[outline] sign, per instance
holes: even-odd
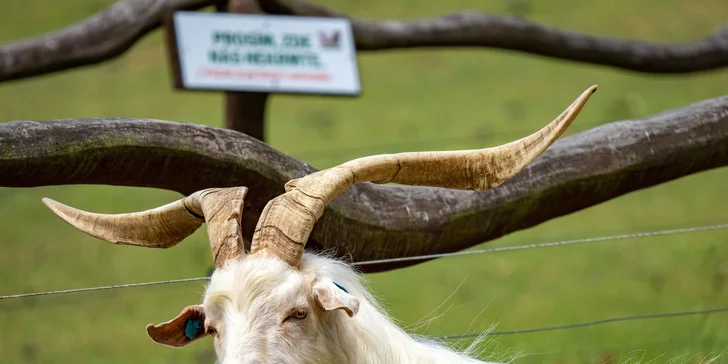
[[[357,95],[361,92],[355,46],[349,20],[344,18],[329,18],[198,12],[194,11],[177,11],[172,16],[168,41],[173,59],[173,71],[176,88],[205,90],[327,94],[340,95]]]

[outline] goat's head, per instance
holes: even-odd
[[[337,357],[328,344],[336,340],[332,320],[342,321],[357,314],[362,296],[357,298],[358,286],[350,292],[338,282],[331,269],[316,267],[317,258],[304,257],[304,247],[316,222],[333,199],[352,185],[360,182],[393,183],[484,191],[499,185],[519,172],[552,144],[571,124],[596,88],[591,86],[551,123],[532,135],[498,147],[466,151],[406,153],[365,157],[288,182],[285,186],[285,193],[271,200],[263,210],[252,238],[250,253],[246,254],[243,243],[241,221],[247,187],[206,189],[159,208],[131,214],[105,215],[81,211],[48,199],[43,200],[61,218],[78,229],[98,238],[115,243],[160,248],[173,247],[206,222],[215,268],[202,304],[189,306],[170,321],[146,327],[148,334],[156,342],[178,348],[205,336],[212,336],[220,362],[307,362],[315,358],[322,363]]]

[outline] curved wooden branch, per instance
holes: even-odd
[[[689,73],[725,67],[728,63],[728,26],[705,39],[692,42],[668,44],[616,39],[579,34],[519,19],[472,12],[461,12],[441,17],[408,21],[376,21],[352,19],[357,48],[361,50],[379,50],[420,47],[491,47],[518,51],[574,61],[605,65],[635,71],[651,73]],[[47,74],[54,72],[99,63],[121,55],[139,39],[160,25],[162,16],[169,11],[199,9],[212,4],[217,0],[120,0],[105,10],[83,21],[56,32],[0,46],[0,82]],[[319,6],[296,0],[259,0],[262,9],[267,13],[308,16],[345,16]]]
[[[307,247],[317,249],[333,249],[339,255],[357,261],[458,251],[631,192],[695,173],[728,164],[728,96],[722,96],[639,120],[615,122],[564,138],[553,145],[520,174],[495,189],[480,193],[468,191],[365,183],[356,185],[333,201],[315,227]],[[249,190],[243,222],[245,239],[249,241],[261,210],[270,199],[284,192],[284,182],[316,171],[313,167],[289,157],[242,133],[192,124],[140,119],[99,118],[62,120],[44,122],[18,121],[0,124],[0,186],[19,187],[72,184],[100,184],[153,187],[178,191],[185,194],[209,187],[248,186]],[[412,265],[415,261],[393,264],[367,265],[365,271],[379,271]]]
[[[603,65],[647,73],[686,73],[709,70],[728,66],[728,25],[707,38],[691,42],[670,44],[618,39],[581,34],[539,24],[517,18],[492,15],[475,12],[460,12],[454,14],[433,18],[405,21],[376,21],[351,18],[356,43],[358,50],[382,50],[421,47],[485,47],[506,49],[562,59]],[[298,0],[259,0],[263,11],[274,14],[333,17],[345,16],[322,7]]]
[[[53,72],[97,63],[114,58],[129,49],[136,41],[161,24],[161,19],[164,14],[173,10],[185,9],[189,10],[202,8],[213,3],[209,0],[120,0],[101,12],[78,23],[61,30],[33,38],[0,46],[0,82],[45,74]]]

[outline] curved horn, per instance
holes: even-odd
[[[267,251],[279,257],[292,266],[297,267],[310,233],[327,206],[333,199],[354,184],[367,181],[378,183],[395,183],[483,191],[496,187],[522,170],[549,147],[568,127],[577,116],[597,87],[593,86],[585,91],[564,111],[552,122],[533,134],[516,141],[496,147],[476,150],[433,152],[418,152],[371,156],[358,159],[290,181],[286,185],[286,192],[270,201],[263,210],[252,240],[251,253]]]
[[[116,244],[140,246],[155,248],[168,248],[177,244],[197,230],[203,222],[207,222],[207,229],[215,265],[221,267],[227,260],[244,254],[241,224],[244,198],[248,190],[243,186],[233,188],[216,188],[199,191],[187,197],[161,207],[139,212],[123,214],[99,214],[79,210],[47,198],[42,200],[53,212],[75,228],[97,238]]]

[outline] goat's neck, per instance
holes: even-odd
[[[368,303],[362,302],[359,313],[353,318],[343,318],[337,321],[332,328],[339,339],[333,342],[338,348],[332,348],[334,352],[339,352],[343,363],[399,364],[410,363],[436,364],[441,363],[485,363],[466,356],[434,343],[416,340],[394,324],[391,320]]]

